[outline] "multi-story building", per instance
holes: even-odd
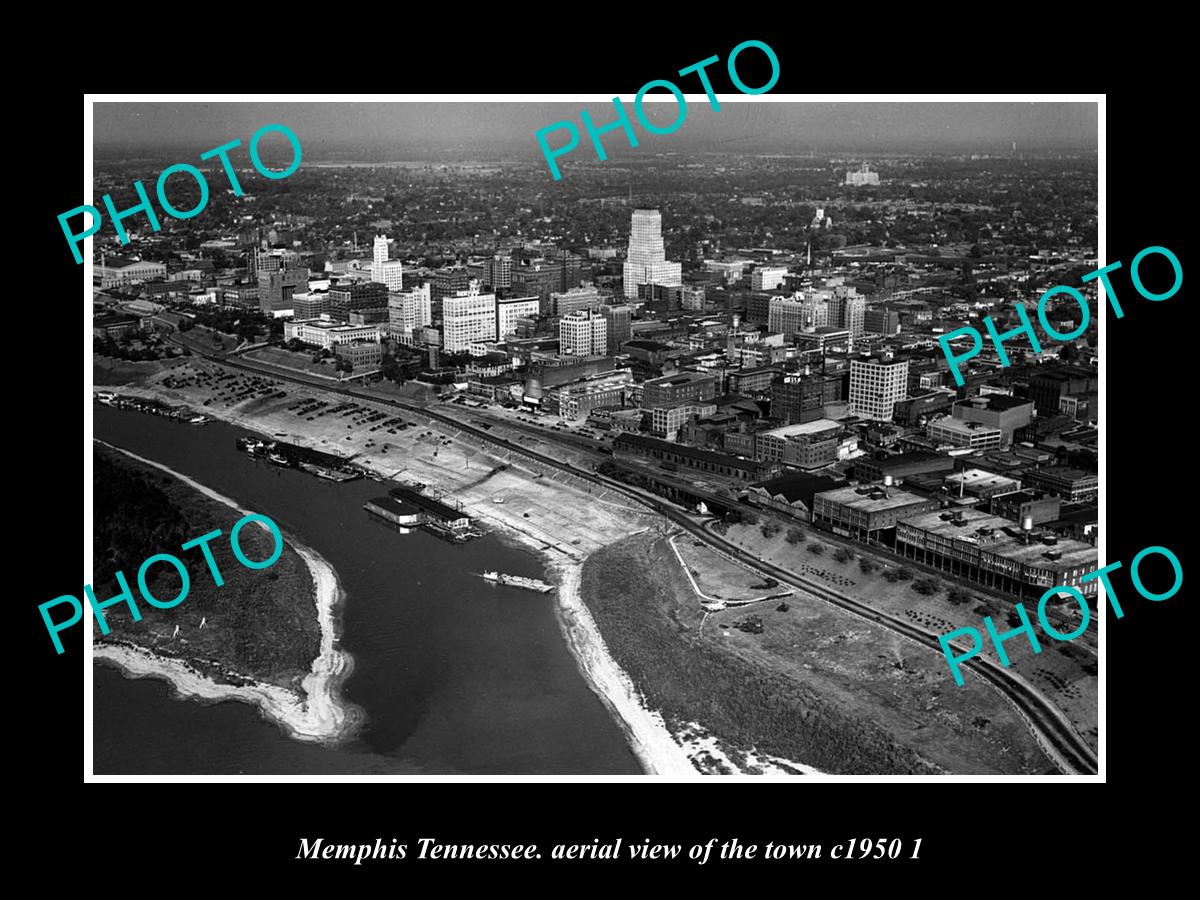
[[[664,406],[682,400],[702,400],[714,398],[716,391],[716,379],[714,375],[696,372],[685,371],[645,381],[643,386],[642,407],[646,409]]]
[[[771,416],[787,425],[811,422],[823,417],[825,404],[837,403],[845,399],[843,389],[843,378],[839,376],[808,375],[804,376],[789,376],[771,385]]]
[[[408,291],[388,292],[388,310],[389,332],[393,334],[401,332],[411,332],[418,328],[432,325],[431,284],[427,282],[420,286],[412,288]]]
[[[1029,387],[1030,395],[1040,416],[1049,416],[1059,414],[1062,396],[1098,391],[1098,380],[1095,372],[1078,367],[1062,367],[1052,370],[1038,373],[1031,378]]]
[[[1053,495],[1048,496],[1039,491],[1023,489],[992,495],[990,499],[990,512],[1017,523],[1024,523],[1027,518],[1034,525],[1055,521],[1059,518],[1063,499]]]
[[[388,291],[395,292],[402,291],[403,281],[402,275],[403,267],[401,260],[389,260],[389,249],[387,236],[377,234],[374,239],[373,252],[373,259],[371,267],[371,280],[386,285]]]
[[[259,299],[260,310],[265,314],[278,317],[293,314],[293,297],[296,292],[304,293],[308,285],[308,267],[300,266],[293,268],[285,268],[268,271],[260,268],[258,273]]]
[[[835,422],[827,419],[818,419],[810,422],[785,426],[757,433],[755,444],[755,455],[758,459],[783,465],[808,469],[819,468],[837,462],[840,426]]]
[[[907,361],[891,361],[873,358],[868,360],[852,360],[851,365],[849,400],[851,414],[875,421],[892,421],[895,403],[904,399],[907,387]]]
[[[511,285],[511,277],[513,261],[511,257],[506,255],[497,254],[485,262],[484,279],[487,285],[494,289],[508,289]]]
[[[537,296],[541,303],[541,315],[553,315],[553,302],[551,295],[555,292],[563,291],[564,271],[563,264],[557,260],[521,260],[520,265],[514,265],[511,271],[510,280],[511,292],[523,296]]]
[[[860,337],[866,329],[865,324],[866,303],[865,298],[857,295],[853,288],[843,287],[835,290],[831,304],[831,325],[848,331],[851,337],[851,342]]]
[[[999,430],[1002,434],[1002,442],[1005,447],[1012,443],[1014,432],[1030,423],[1034,415],[1034,405],[1032,401],[1001,394],[988,394],[975,396],[955,404],[952,413],[954,418],[976,423]]]
[[[713,402],[681,400],[651,409],[651,434],[674,442],[681,427],[693,417],[707,417],[716,413],[716,406]]]
[[[381,343],[377,341],[356,341],[352,342],[338,342],[332,347],[335,356],[349,362],[357,369],[373,366],[378,366],[382,363],[383,348]]]
[[[613,355],[619,353],[622,343],[632,338],[631,308],[627,305],[602,304],[599,308],[607,323],[607,342],[606,353]]]
[[[443,308],[442,304],[445,297],[458,294],[468,290],[470,286],[470,275],[466,267],[461,265],[455,265],[436,270],[431,285],[431,312],[434,322],[440,321],[443,314]]]
[[[548,409],[557,409],[558,415],[569,421],[585,420],[595,409],[606,407],[621,407],[625,404],[627,392],[633,381],[632,373],[628,370],[611,370],[596,374],[552,388],[546,393]]]
[[[942,416],[929,421],[926,427],[926,433],[930,440],[939,445],[948,445],[976,450],[989,450],[1001,448],[1003,435],[999,429],[989,427],[979,423],[965,421],[949,416]]]
[[[780,368],[764,367],[746,368],[728,373],[728,389],[730,393],[750,395],[756,395],[768,392],[776,378],[782,374]]]
[[[497,339],[502,340],[518,333],[520,320],[539,315],[540,309],[540,300],[537,296],[529,297],[508,296],[502,299],[498,299],[496,305],[497,324],[496,331]]]
[[[559,325],[560,354],[576,356],[589,356],[602,355],[607,352],[607,321],[601,313],[589,311],[579,311],[568,314],[561,319]]]
[[[317,291],[310,291],[294,293],[292,306],[294,319],[305,320],[318,318],[329,315],[331,311],[329,294],[327,290]]]
[[[93,266],[93,281],[98,283],[103,288],[117,287],[165,278],[167,274],[167,265],[157,262],[136,260],[102,253],[101,261]]]
[[[944,477],[944,487],[948,494],[961,498],[966,496],[977,497],[984,502],[999,494],[1006,494],[1019,490],[1021,486],[1020,481],[977,468],[968,468]]]
[[[868,162],[863,162],[859,170],[848,170],[842,183],[845,186],[878,186],[880,182],[878,173],[870,170]]]
[[[380,337],[378,325],[360,326],[349,325],[329,319],[302,321],[294,319],[284,323],[284,332],[285,340],[297,339],[306,344],[328,350],[338,343],[361,341],[371,341],[378,342]]]
[[[940,501],[897,489],[867,486],[848,486],[814,494],[812,520],[814,524],[831,530],[835,533],[865,541],[876,541],[889,545],[893,544],[897,523],[901,520],[937,508]]]
[[[767,322],[769,331],[790,334],[829,325],[829,306],[827,301],[821,297],[798,294],[791,297],[772,297],[769,302]]]
[[[571,288],[564,292],[551,292],[552,309],[551,314],[559,316],[565,316],[575,312],[596,310],[602,303],[602,298],[598,289],[590,285]]]
[[[869,309],[864,312],[864,331],[874,334],[893,335],[899,332],[901,328],[900,314],[892,309],[884,308]]]
[[[694,311],[699,311],[704,309],[706,297],[706,293],[703,286],[691,286],[683,285],[679,287],[680,307],[685,310]]]
[[[769,291],[778,289],[783,283],[788,271],[786,267],[759,266],[751,274],[751,288],[755,291]]]
[[[1087,597],[1096,596],[1098,578],[1084,583],[1081,578],[1097,569],[1097,549],[1087,544],[1051,535],[1026,532],[1007,519],[974,509],[959,508],[953,511],[929,512],[906,516],[897,524],[895,550],[902,556],[1021,598],[1039,598],[1050,588],[1060,586],[1073,587]]]
[[[854,466],[854,477],[861,482],[883,483],[885,476],[891,476],[894,484],[901,484],[907,476],[924,475],[935,473],[948,473],[954,470],[955,459],[947,455],[925,451],[915,451],[877,460],[862,458],[856,460]]]
[[[852,349],[852,339],[851,332],[847,329],[830,326],[822,326],[810,331],[804,331],[795,333],[792,340],[799,350],[818,352],[824,354],[837,352],[846,353]]]
[[[479,294],[465,293],[444,297],[442,301],[443,317],[443,348],[449,353],[469,351],[472,344],[496,340],[497,318],[495,293]]]
[[[638,296],[638,286],[643,284],[682,285],[680,262],[667,262],[662,234],[662,222],[660,210],[655,209],[635,209],[632,214],[630,236],[627,256],[623,271],[625,297],[636,300]]]
[[[388,309],[388,288],[382,283],[372,281],[340,284],[329,289],[329,313],[332,318],[348,321],[351,312],[372,309]]]
[[[1052,466],[1031,471],[1025,475],[1024,482],[1027,487],[1037,487],[1060,497],[1065,501],[1072,502],[1095,500],[1098,495],[1098,475],[1067,466]]]

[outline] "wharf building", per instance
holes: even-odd
[[[907,516],[896,526],[895,551],[902,556],[988,587],[1026,598],[1039,598],[1049,589],[1056,586],[1074,587],[1087,597],[1096,597],[1098,578],[1085,583],[1080,579],[1097,568],[1097,549],[1087,544],[1047,534],[1034,534],[1031,522],[1028,528],[1019,528],[1010,520],[978,510],[958,509]]]
[[[813,495],[812,524],[837,534],[869,543],[873,542],[892,547],[900,520],[939,508],[939,500],[890,487],[870,486],[847,486]]]
[[[866,360],[853,360],[851,364],[849,390],[850,413],[874,421],[890,422],[893,418],[895,404],[906,397],[908,361]]]
[[[614,458],[628,457],[654,459],[668,467],[682,468],[697,472],[720,476],[742,482],[760,481],[776,473],[774,467],[765,463],[719,452],[689,447],[652,437],[623,432],[613,439]]]
[[[401,260],[389,260],[389,245],[387,237],[382,235],[375,235],[373,249],[373,259],[370,272],[372,281],[384,284],[389,292],[400,292],[403,287],[403,266]]]
[[[627,255],[623,270],[624,295],[630,299],[638,299],[638,286],[643,284],[677,286],[682,284],[681,263],[667,261],[662,233],[662,220],[660,211],[656,209],[635,209],[632,214],[630,235]]]
[[[463,293],[443,298],[443,318],[442,341],[444,350],[449,353],[464,352],[474,352],[472,346],[496,340],[497,319],[496,298],[494,294]]]

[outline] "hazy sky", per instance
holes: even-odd
[[[493,102],[380,103],[204,102],[96,103],[94,109],[95,146],[98,150],[194,146],[197,153],[238,137],[245,143],[260,125],[279,122],[295,131],[309,159],[352,156],[354,146],[394,149],[392,159],[405,159],[407,151],[425,152],[438,147],[471,147],[498,152],[516,149],[538,153],[533,131],[563,119],[573,119],[587,144],[578,113],[586,107],[598,126],[613,120],[613,110],[603,102],[547,103]],[[734,95],[714,112],[704,98],[689,102],[685,122],[671,135],[647,135],[638,127],[639,139],[656,150],[743,150],[749,152],[805,152],[810,149],[860,151],[963,149],[1007,149],[1014,140],[1021,149],[1095,150],[1097,143],[1097,106],[1093,103],[739,103]],[[657,123],[670,124],[677,112],[674,102],[647,105]],[[609,148],[625,140],[615,131],[604,139]],[[634,122],[631,96],[621,96]],[[550,137],[553,146],[566,139],[566,132]]]

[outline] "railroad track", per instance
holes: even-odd
[[[337,384],[328,384],[293,373],[283,373],[267,365],[229,359],[189,348],[201,356],[219,364],[370,403],[393,407],[449,425],[474,437],[624,495],[662,515],[687,532],[730,557],[871,622],[881,625],[943,656],[937,635],[779,567],[708,531],[667,501],[602,475],[586,471],[441,412],[390,398],[382,398]],[[1047,755],[1064,774],[1097,774],[1098,758],[1061,712],[1025,682],[1001,666],[980,656],[963,663],[962,667],[982,677],[1018,711]]]

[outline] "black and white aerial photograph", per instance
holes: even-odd
[[[719,110],[689,81],[685,108],[663,89],[617,108],[602,101],[547,102],[502,96],[429,100],[97,100],[91,107],[92,193],[63,225],[62,254],[90,283],[91,592],[70,628],[71,603],[43,610],[46,646],[84,630],[91,771],[98,776],[663,776],[692,779],[747,775],[811,781],[848,776],[1097,776],[1100,745],[1100,581],[1100,357],[1100,238],[1101,122],[1095,100],[806,101],[794,94],[720,92]],[[1056,284],[1077,287],[1087,307],[1064,295],[1039,303]]]

